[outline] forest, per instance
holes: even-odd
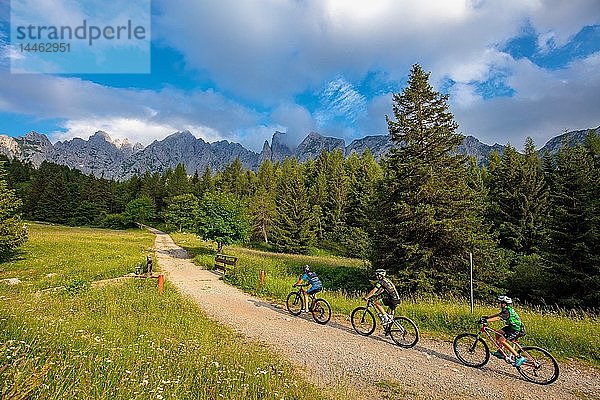
[[[145,222],[166,230],[191,232],[218,243],[219,250],[230,243],[242,243],[257,248],[290,253],[313,254],[321,252],[364,259],[371,268],[388,268],[403,295],[468,296],[469,254],[473,254],[476,297],[487,299],[494,294],[505,293],[532,304],[591,309],[600,307],[600,138],[591,130],[584,144],[564,143],[557,154],[538,154],[530,137],[525,141],[522,153],[509,144],[503,154],[493,153],[484,166],[454,151],[463,138],[447,104],[447,96],[434,91],[428,81],[429,77],[417,64],[412,69],[406,88],[393,96],[393,114],[387,117],[389,133],[396,146],[384,159],[376,160],[368,150],[345,158],[341,151],[322,152],[316,159],[301,163],[291,157],[280,163],[263,162],[257,172],[245,169],[238,159],[221,171],[204,170],[188,176],[183,164],[162,174],[150,172],[121,182],[85,175],[77,170],[46,162],[37,168],[19,161],[0,157],[0,228],[3,238],[0,242],[0,260],[13,256],[26,237],[21,220],[44,221],[50,223],[123,229]]]

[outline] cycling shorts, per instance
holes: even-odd
[[[311,288],[307,290],[307,294],[312,294],[320,292],[322,289],[322,287],[311,287]]]
[[[393,310],[395,309],[400,302],[400,300],[399,299],[395,300],[392,299],[388,296],[383,296],[382,301],[383,304]]]
[[[519,331],[515,330],[509,326],[506,326],[501,329],[506,340],[512,341],[520,337],[525,336],[525,332],[523,330]]]

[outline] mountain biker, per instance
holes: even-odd
[[[497,314],[487,317],[482,318],[488,322],[491,322],[500,320],[505,321],[507,325],[501,329],[504,335],[496,334],[496,340],[500,347],[506,347],[515,358],[514,364],[513,365],[517,367],[522,365],[526,360],[526,358],[519,355],[516,351],[508,342],[516,339],[525,335],[525,327],[519,316],[512,306],[512,298],[503,295],[496,298],[497,303],[500,305],[501,311]],[[500,350],[497,350],[491,354],[503,360],[504,356]]]
[[[381,296],[384,305],[388,307],[393,311],[400,302],[400,299],[397,291],[393,283],[387,278],[385,269],[378,269],[375,271],[376,281],[372,290],[366,295],[365,300],[367,300],[373,296]],[[392,321],[392,316],[387,314],[383,306],[380,301],[379,297],[377,297],[373,303],[379,312],[378,316],[379,316],[384,326],[390,324]]]
[[[304,307],[303,312],[308,312],[309,303],[308,301],[309,295],[319,292],[324,288],[321,281],[315,272],[311,271],[309,266],[305,265],[303,268],[303,273],[298,280],[293,286],[298,286],[303,284],[303,282],[308,282],[311,286],[308,290],[303,292],[304,302]]]

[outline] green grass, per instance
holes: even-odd
[[[89,284],[95,280],[118,277],[133,271],[135,265],[144,261],[154,241],[154,236],[144,231],[136,230],[126,232],[60,227],[30,224],[30,238],[18,260],[0,264],[0,279],[19,278],[22,282],[17,285],[0,284],[0,399],[236,399],[323,398],[323,394],[297,376],[294,366],[276,357],[263,347],[206,318],[196,305],[184,298],[167,282],[163,295],[158,295],[154,279],[131,279],[98,286]]]
[[[308,264],[316,269],[323,281],[326,289],[320,296],[330,301],[334,315],[349,316],[354,308],[365,303],[361,299],[370,286],[365,264],[359,260],[329,256],[321,257],[283,254],[252,250],[236,246],[227,246],[226,253],[239,257],[239,268],[224,277],[227,281],[250,293],[283,303],[304,264]],[[527,334],[520,342],[546,348],[557,358],[564,361],[571,359],[582,360],[600,368],[600,348],[595,334],[600,330],[600,324],[597,318],[583,315],[578,318],[572,318],[561,313],[544,313],[536,310],[521,308],[517,304],[517,309],[526,325]],[[459,299],[422,298],[402,301],[397,312],[409,316],[426,336],[450,340],[460,332],[475,332],[478,328],[477,321],[480,316],[496,314],[499,310],[484,304],[476,304],[473,315],[467,301]],[[200,240],[197,236],[177,233],[171,235],[178,244],[188,250],[194,258],[194,262],[203,266],[212,266],[215,252],[211,244]],[[265,286],[260,286],[258,276],[261,270],[265,271]],[[360,279],[363,281],[362,291],[351,291],[348,287],[357,287]],[[501,328],[502,323],[494,323],[492,327]],[[351,280],[350,284],[344,287],[347,280]]]

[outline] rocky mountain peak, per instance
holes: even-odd
[[[99,130],[89,137],[89,141],[92,142],[99,142],[97,141],[104,142],[113,143],[112,139],[109,134],[103,131]]]

